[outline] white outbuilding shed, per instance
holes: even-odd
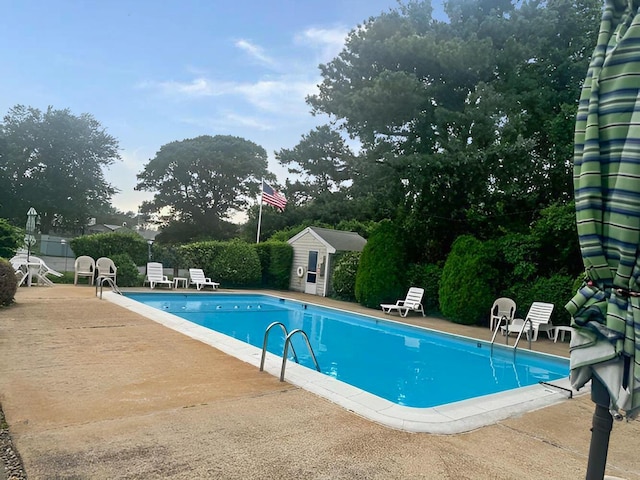
[[[351,251],[362,251],[367,241],[357,233],[316,227],[308,227],[287,241],[294,251],[290,285],[290,290],[303,292],[321,296],[326,296],[330,292],[333,255],[338,252]]]

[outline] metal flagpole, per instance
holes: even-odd
[[[257,231],[257,236],[256,243],[259,243],[260,235],[261,224],[262,208],[263,201],[264,187],[264,181],[262,178],[261,185],[260,203],[259,210],[259,215]]]

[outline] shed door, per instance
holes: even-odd
[[[317,276],[318,251],[309,251],[308,257],[308,261],[305,286],[305,293],[314,294],[318,293],[316,290]]]

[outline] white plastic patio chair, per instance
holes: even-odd
[[[96,270],[96,262],[92,257],[88,256],[80,256],[75,259],[74,265],[74,285],[77,285],[79,277],[87,277],[89,280],[89,284],[93,286]]]
[[[501,324],[505,325],[512,322],[516,313],[516,301],[506,297],[502,297],[495,300],[491,308],[490,314],[489,325],[492,332]]]
[[[112,279],[114,283],[116,283],[117,267],[111,259],[107,257],[101,257],[96,260],[97,278],[108,278]]]

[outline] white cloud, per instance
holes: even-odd
[[[140,172],[148,161],[150,157],[150,152],[147,152],[144,148],[141,147],[130,150],[126,150],[122,152],[121,157],[122,161],[115,164],[131,173],[136,174]]]
[[[314,28],[308,28],[301,33],[296,35],[295,40],[299,45],[307,46],[319,52],[318,59],[322,62],[326,62],[336,57],[344,47],[345,41],[349,31],[347,28],[342,27],[330,28],[332,29]]]
[[[264,80],[251,84],[245,84],[237,85],[236,91],[244,97],[247,102],[264,111],[282,114],[288,116],[292,115],[296,116],[302,114],[308,113],[308,108],[305,103],[305,96],[316,91],[316,83],[308,79],[301,78],[291,79],[286,77],[282,77],[276,80]]]
[[[164,95],[176,97],[189,97],[194,98],[232,96],[240,97],[246,102],[262,111],[281,114],[286,116],[306,114],[309,110],[305,102],[306,96],[317,92],[317,82],[310,78],[285,76],[279,76],[272,79],[259,80],[253,83],[247,82],[219,82],[201,77],[185,82],[170,81],[166,82],[147,82],[140,84],[141,88],[158,90]]]
[[[234,112],[223,112],[213,117],[184,117],[180,119],[181,122],[203,128],[207,130],[220,131],[228,131],[237,128],[249,128],[262,131],[273,130],[273,124],[267,119],[261,118],[251,115],[244,115]]]
[[[157,90],[166,95],[173,96],[181,96],[198,97],[220,95],[225,94],[233,84],[217,83],[201,76],[187,82],[171,81],[158,82],[154,81],[147,81],[139,83],[138,87],[144,89]]]
[[[253,128],[255,129],[264,131],[273,130],[273,125],[269,122],[262,119],[257,118],[253,116],[246,116],[234,113],[229,113],[224,116],[223,124],[225,125],[230,123],[237,126]]]
[[[248,41],[249,40],[242,39],[235,41],[235,46],[249,54],[249,56],[257,60],[261,63],[268,66],[273,67],[277,66],[277,62],[266,54],[263,48]]]

